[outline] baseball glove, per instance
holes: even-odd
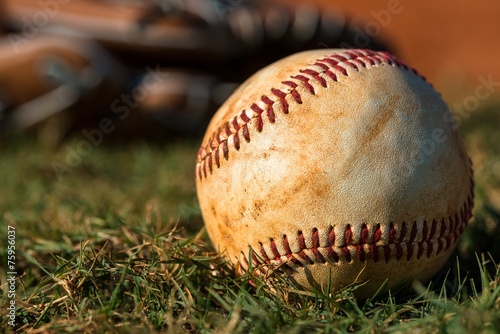
[[[360,29],[352,25],[342,11],[333,6],[325,8],[306,2],[294,5],[276,1],[254,0],[149,0],[74,0],[70,1],[48,0],[3,0],[4,27],[7,33],[0,47],[0,100],[3,104],[3,128],[11,132],[29,127],[59,111],[69,109],[71,121],[80,127],[94,124],[107,115],[116,116],[112,106],[130,109],[130,116],[120,121],[117,133],[147,135],[157,132],[160,136],[172,132],[184,134],[198,133],[203,129],[213,113],[237,85],[259,69],[289,54],[308,49],[344,47],[364,47],[378,50],[387,49],[383,43],[366,35],[360,35]],[[151,79],[151,73],[157,73],[140,101],[133,101],[130,107],[120,96],[139,91],[144,84],[144,79]],[[31,100],[48,107],[25,111]],[[100,80],[86,82],[84,78],[90,71]],[[40,79],[49,72],[56,76],[51,83]],[[51,100],[51,91],[57,96],[52,103],[39,103],[40,99]],[[50,57],[59,59],[58,63],[41,61]],[[66,94],[73,97],[61,98],[55,91]],[[73,87],[71,93],[59,87]],[[92,101],[91,107],[87,109],[85,101]],[[52,37],[47,39],[47,30]]]

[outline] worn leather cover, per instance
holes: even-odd
[[[256,268],[258,273],[285,272],[300,286],[310,289],[338,289],[354,282],[368,282],[355,292],[360,297],[368,297],[385,282],[387,288],[395,288],[414,279],[428,280],[443,266],[470,218],[473,205],[473,179],[471,163],[450,111],[437,92],[417,73],[388,53],[365,50],[318,50],[295,54],[262,69],[241,85],[216,113],[208,127],[197,157],[196,178],[198,197],[204,221],[213,245],[241,270]]]

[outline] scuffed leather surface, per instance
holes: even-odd
[[[404,66],[383,62],[373,65],[366,61],[358,64],[356,69],[339,62],[348,75],[337,72],[337,82],[331,80],[315,62],[331,54],[342,54],[343,50],[317,50],[293,55],[264,68],[246,81],[222,106],[213,118],[206,133],[197,161],[197,193],[204,220],[213,245],[239,267],[245,268],[250,247],[258,262],[270,265],[288,264],[285,271],[300,285],[306,288],[325,288],[329,282],[334,290],[356,281],[370,281],[357,292],[359,296],[370,296],[387,278],[389,287],[396,287],[413,279],[428,280],[440,269],[451,253],[459,235],[470,217],[473,204],[472,168],[460,135],[447,107],[439,95],[423,78]],[[262,129],[258,131],[256,114],[251,107],[254,103],[265,109],[262,95],[273,99],[274,123],[267,117],[262,117]],[[348,257],[340,256],[338,262],[325,257],[327,263],[321,263],[310,249],[314,248],[324,255],[328,246],[350,252]],[[314,69],[326,80],[326,88],[316,79],[309,76],[315,94],[301,81],[291,78],[304,73],[304,69]],[[243,112],[251,119],[247,122],[249,142],[229,124]],[[272,89],[286,91],[287,114]],[[293,97],[289,86],[282,83],[288,80],[296,82],[301,104]],[[298,255],[302,250],[312,260],[312,264]],[[332,228],[336,237],[332,246],[328,240]],[[272,245],[273,241],[281,256],[274,256]],[[396,260],[396,246],[404,249]],[[289,255],[283,243],[284,237],[288,241]],[[380,255],[373,262],[373,248]],[[235,135],[239,138],[239,149],[235,147]],[[390,261],[385,260],[386,251],[391,253]],[[362,226],[369,233],[362,238]],[[303,264],[290,263],[292,257]],[[314,245],[313,239],[319,240],[319,245]],[[378,228],[379,238],[374,237]],[[408,248],[414,248],[409,256]]]

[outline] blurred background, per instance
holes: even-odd
[[[444,1],[378,0],[365,3],[347,1],[255,0],[101,0],[3,0],[0,4],[0,129],[4,136],[30,131],[50,146],[58,145],[67,135],[87,129],[87,136],[99,142],[103,133],[108,140],[137,137],[165,141],[173,136],[200,135],[214,112],[239,84],[260,68],[287,55],[307,49],[330,48],[368,48],[393,52],[424,75],[442,94],[451,107],[466,115],[485,101],[500,95],[500,67],[497,62],[500,46],[500,23],[497,17],[500,5],[493,0],[486,0],[474,7],[467,1]]]
[[[494,81],[500,81],[500,67],[497,60],[500,53],[500,22],[497,18],[500,8],[500,3],[493,0],[486,0],[477,5],[465,0],[447,0],[436,2],[425,0],[420,1],[404,0],[393,1],[389,0],[375,0],[368,3],[353,1],[339,0],[334,2],[354,21],[363,26],[367,35],[373,32],[393,47],[397,55],[424,75],[443,95],[446,100],[452,103],[461,100],[464,94],[474,94],[480,76],[487,77],[492,76]],[[318,0],[317,3],[333,3],[326,0]],[[499,90],[495,88],[494,95],[499,97]]]
[[[183,277],[194,267],[179,260],[178,243],[194,245],[185,260],[204,268],[194,288],[205,290],[208,270],[214,275],[213,267],[200,260],[213,252],[204,229],[196,195],[195,178],[196,155],[209,118],[241,82],[261,68],[285,56],[308,49],[367,48],[392,52],[427,78],[442,95],[459,124],[473,165],[476,185],[474,216],[441,276],[454,297],[457,286],[454,282],[471,281],[472,288],[463,297],[488,282],[479,272],[478,262],[487,263],[488,272],[495,276],[500,255],[500,67],[497,62],[500,54],[500,1],[486,0],[477,3],[464,0],[381,0],[363,1],[329,0],[0,0],[0,231],[6,231],[8,225],[16,228],[16,269],[21,282],[18,286],[19,326],[42,326],[36,333],[54,332],[43,327],[64,324],[84,333],[90,324],[115,326],[107,317],[117,318],[127,330],[131,323],[163,326],[165,297],[188,289],[180,287],[153,264],[136,272],[155,281],[153,290],[162,285],[160,303],[143,302],[142,289],[129,296],[117,310],[101,302],[113,295],[125,263],[139,263],[149,246],[163,245],[167,259]],[[145,319],[146,304],[157,305],[161,321]],[[492,322],[466,310],[467,317],[479,322]],[[7,310],[5,293],[0,301],[0,315]],[[7,286],[5,272],[0,270],[0,286]],[[0,258],[7,260],[7,247],[0,247]],[[129,276],[130,286],[136,286],[136,276]],[[136,321],[128,317],[133,307]],[[233,319],[233,313],[224,315],[224,320]],[[94,285],[96,294],[89,297]],[[205,309],[205,303],[194,308]]]

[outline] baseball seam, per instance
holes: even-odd
[[[259,248],[251,250],[251,258],[252,266],[264,272],[266,266],[279,267],[290,270],[307,265],[323,263],[331,263],[352,262],[355,258],[364,263],[370,259],[375,263],[382,261],[388,262],[392,260],[399,261],[403,260],[410,261],[414,258],[419,261],[422,257],[430,258],[443,252],[455,245],[465,228],[472,215],[472,209],[474,205],[473,194],[474,183],[471,177],[470,182],[470,192],[459,212],[452,216],[439,220],[405,223],[398,225],[391,224],[385,225],[379,224],[370,227],[363,223],[359,229],[352,225],[348,225],[342,230],[331,226],[325,231],[314,227],[306,237],[304,231],[298,231],[296,236],[283,235],[281,240],[270,239],[265,243],[259,241]],[[248,255],[242,251],[238,260],[241,269],[248,270],[250,266]],[[294,245],[290,246],[293,240]]]
[[[472,215],[474,182],[472,176],[472,163],[469,158],[470,176],[470,191],[459,212],[451,216],[440,219],[406,222],[399,224],[351,224],[343,228],[332,225],[329,229],[315,228],[310,231],[297,231],[297,235],[284,235],[279,239],[262,240],[257,248],[250,245],[251,259],[242,251],[238,259],[241,269],[248,270],[251,261],[253,267],[265,272],[267,266],[278,267],[291,270],[308,265],[324,263],[342,263],[357,260],[364,263],[370,259],[374,262],[384,261],[419,260],[423,257],[430,258],[448,250],[455,245]],[[327,89],[329,84],[338,83],[341,76],[349,76],[348,69],[359,71],[364,68],[386,65],[403,68],[426,81],[418,72],[388,53],[368,50],[346,50],[329,55],[315,61],[283,81],[280,88],[272,87],[267,95],[262,95],[260,100],[255,102],[218,128],[200,148],[197,155],[196,174],[200,181],[212,174],[215,166],[221,168],[221,159],[229,160],[229,149],[239,150],[243,141],[250,142],[250,123],[254,123],[255,129],[261,133],[266,122],[275,123],[277,113],[290,114],[290,101],[302,104],[302,94],[296,88],[303,87],[303,91],[315,95],[320,86]]]
[[[280,111],[289,115],[290,109],[288,99],[302,105],[302,97],[297,88],[302,85],[311,95],[316,95],[316,89],[312,83],[318,83],[324,88],[328,88],[328,81],[338,82],[340,76],[348,76],[347,67],[357,71],[368,66],[387,65],[399,67],[412,72],[423,79],[416,71],[393,56],[385,52],[377,52],[369,50],[346,50],[322,58],[302,69],[296,74],[290,76],[288,80],[284,80],[280,89],[274,87],[270,89],[270,94],[261,96],[260,100],[252,104],[248,109],[244,109],[239,115],[234,116],[232,120],[219,127],[200,148],[197,155],[196,174],[200,181],[213,173],[214,165],[219,169],[221,165],[221,151],[223,159],[228,160],[229,156],[230,142],[238,152],[243,141],[250,142],[249,123],[254,122],[258,132],[262,132],[266,118],[271,124],[276,122],[276,113]]]

